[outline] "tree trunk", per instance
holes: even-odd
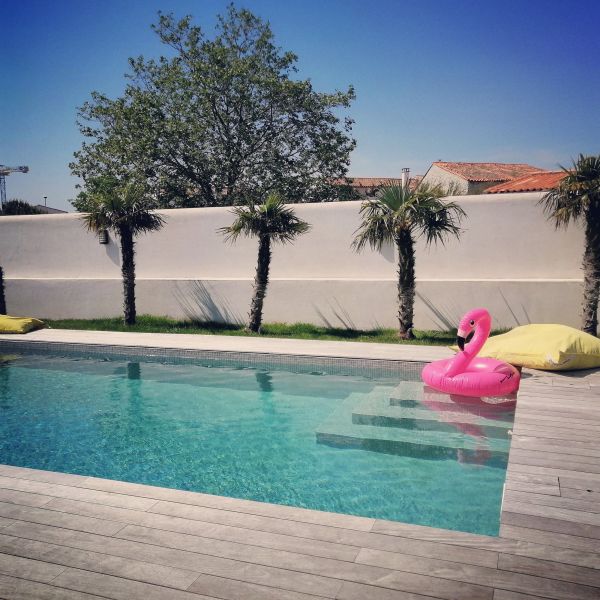
[[[132,233],[128,228],[124,228],[119,231],[119,235],[121,244],[122,264],[123,297],[124,321],[125,325],[134,325],[136,321],[135,288],[135,258],[134,241]]]
[[[600,206],[597,207],[592,205],[588,210],[586,215],[585,246],[583,261],[584,282],[583,299],[583,307],[582,330],[587,333],[596,336],[598,327],[598,306],[600,295]]]
[[[411,232],[408,230],[402,230],[396,237],[396,245],[398,253],[398,305],[399,337],[402,339],[413,339],[413,322],[415,287],[415,265],[414,242]]]
[[[249,322],[248,329],[256,333],[260,332],[262,317],[263,305],[268,283],[270,262],[271,258],[270,239],[268,235],[260,235],[259,240],[258,259],[254,284],[254,292],[249,315]]]
[[[7,314],[5,295],[4,278],[4,273],[2,267],[0,267],[0,314]]]

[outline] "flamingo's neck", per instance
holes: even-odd
[[[466,370],[471,361],[476,357],[488,338],[491,328],[491,316],[486,316],[478,322],[474,335],[471,341],[466,345],[464,350],[457,352],[448,364],[446,375],[452,377]]]
[[[491,318],[487,316],[481,319],[478,323],[472,340],[465,348],[464,352],[468,354],[472,360],[477,355],[487,340],[491,330]]]

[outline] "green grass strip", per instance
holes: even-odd
[[[262,332],[258,337],[266,337],[317,340],[348,341],[400,344],[435,345],[449,345],[455,342],[456,331],[415,331],[415,340],[400,340],[395,329],[358,330],[317,326],[305,323],[288,324],[284,323],[267,323],[263,325]],[[51,328],[103,331],[126,331],[152,333],[182,333],[189,334],[245,336],[257,337],[257,335],[245,330],[244,325],[217,323],[201,323],[146,315],[138,316],[136,326],[125,326],[120,318],[45,320]]]

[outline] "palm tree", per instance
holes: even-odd
[[[231,212],[237,217],[230,226],[218,229],[220,233],[224,234],[228,241],[235,242],[240,235],[258,238],[258,258],[254,286],[254,291],[250,309],[248,329],[256,333],[260,332],[262,320],[263,304],[268,284],[271,255],[271,244],[278,242],[284,244],[292,241],[298,236],[308,231],[310,225],[297,217],[291,207],[285,206],[282,197],[277,193],[272,192],[268,195],[264,203],[258,204],[251,203],[234,207]]]
[[[571,221],[583,223],[585,230],[585,247],[582,264],[584,276],[582,331],[597,336],[598,320],[598,305],[600,294],[600,156],[585,156],[581,153],[571,169],[560,168],[565,172],[565,176],[555,189],[548,192],[540,201],[548,217],[554,221],[557,228],[568,226]]]
[[[85,199],[86,214],[81,217],[89,230],[98,233],[111,229],[119,238],[121,249],[122,265],[124,321],[125,325],[133,325],[136,321],[135,288],[135,238],[140,234],[158,230],[164,226],[164,218],[153,211],[145,187],[134,182],[120,184],[113,180],[105,179],[88,185],[89,191],[82,194]]]
[[[394,242],[398,255],[397,273],[399,337],[403,339],[413,339],[413,323],[415,288],[415,238],[421,235],[425,236],[427,244],[440,242],[444,243],[448,236],[460,236],[459,224],[465,213],[456,203],[441,200],[443,196],[448,195],[448,191],[438,185],[421,184],[414,190],[398,184],[383,186],[378,197],[365,201],[360,207],[361,225],[357,230],[353,245],[356,251],[362,251],[367,244],[374,250],[380,250],[384,243]]]

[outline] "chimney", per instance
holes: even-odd
[[[410,179],[409,175],[410,173],[410,169],[408,168],[402,168],[402,170],[401,183],[403,188],[407,188],[409,184]]]

